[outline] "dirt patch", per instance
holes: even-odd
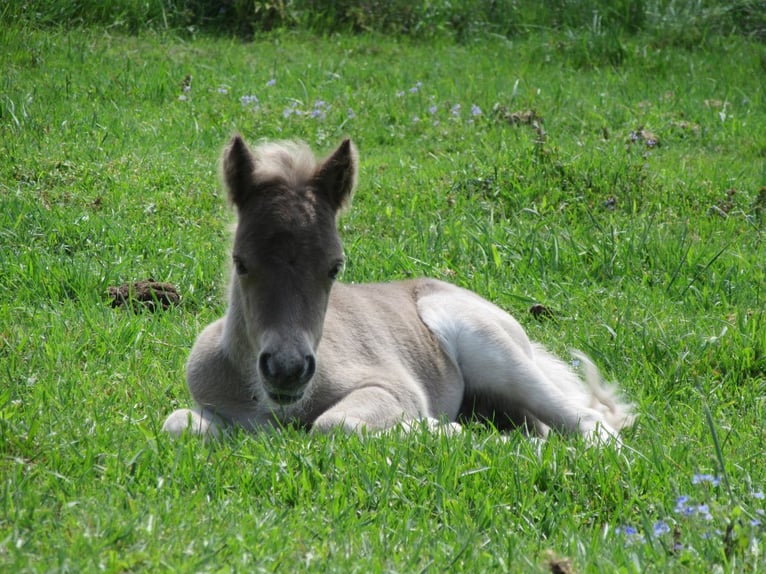
[[[543,118],[534,110],[528,110],[512,111],[506,106],[499,104],[494,104],[492,111],[494,117],[500,121],[508,124],[512,126],[529,126],[536,132],[538,143],[543,143],[546,141],[547,133],[544,128],[543,123]]]
[[[555,318],[555,312],[550,308],[540,303],[532,304],[529,309],[529,313],[536,319],[541,321],[545,319],[550,319]]]
[[[546,553],[547,570],[552,574],[576,574],[572,561],[568,558],[559,557],[554,553],[550,551]]]
[[[136,311],[145,309],[153,312],[161,309],[165,310],[180,303],[180,295],[175,287],[171,283],[158,282],[150,278],[145,280],[125,283],[121,285],[108,287],[108,293],[112,300],[110,305],[114,308],[123,307]]]
[[[537,114],[535,110],[510,111],[508,107],[499,104],[495,104],[492,111],[497,118],[504,121],[513,126],[526,125],[535,127],[538,124],[542,124],[542,117]]]
[[[627,139],[627,144],[629,145],[637,143],[641,143],[649,148],[660,147],[660,140],[655,134],[641,127],[639,127],[635,130],[630,132]]]

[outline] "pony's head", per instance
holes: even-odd
[[[354,145],[347,139],[323,161],[317,162],[306,145],[292,142],[268,143],[250,150],[241,137],[235,135],[224,151],[222,162],[223,178],[238,216],[232,255],[233,267],[229,313],[237,313],[258,376],[268,397],[276,403],[286,405],[300,400],[316,369],[316,350],[320,340],[331,287],[343,264],[343,252],[336,225],[337,214],[350,201],[356,183],[357,155]]]

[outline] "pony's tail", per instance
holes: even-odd
[[[616,385],[606,383],[600,373],[597,367],[588,356],[578,350],[573,350],[571,355],[579,361],[582,374],[591,396],[590,407],[598,411],[605,417],[607,424],[617,431],[630,426],[635,422],[636,415],[632,404],[624,402],[620,396]]]

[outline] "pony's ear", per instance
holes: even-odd
[[[345,139],[334,152],[317,167],[314,178],[317,188],[330,202],[336,211],[347,206],[350,201],[356,186],[358,157],[356,148],[350,139]]]
[[[224,150],[222,158],[222,172],[224,181],[228,189],[228,195],[231,202],[237,206],[241,206],[252,187],[254,182],[255,158],[241,136],[237,134],[231,140]]]

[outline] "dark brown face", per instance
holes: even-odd
[[[234,288],[238,290],[251,347],[256,350],[258,375],[268,395],[277,404],[289,404],[300,399],[316,370],[315,352],[320,340],[331,287],[343,263],[343,254],[335,223],[335,214],[328,205],[316,201],[316,193],[310,188],[297,190],[279,184],[241,207],[233,251]]]
[[[267,396],[277,404],[288,405],[301,399],[316,370],[317,362],[315,353],[320,340],[332,284],[343,263],[343,253],[336,226],[337,212],[350,200],[356,181],[356,150],[347,139],[327,158],[318,164],[305,146],[290,143],[266,144],[251,152],[240,136],[235,136],[224,151],[222,168],[230,199],[237,209],[238,219],[232,256],[234,269],[231,294],[230,310],[244,326],[246,341],[255,362],[254,369]]]

